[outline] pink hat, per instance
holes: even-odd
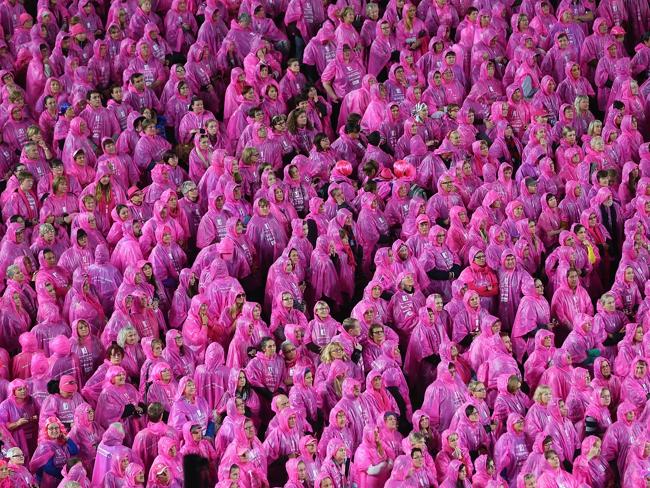
[[[128,198],[130,198],[135,194],[142,191],[141,189],[136,186],[131,186],[127,191]]]
[[[59,382],[59,391],[67,393],[73,393],[78,391],[78,387],[77,382],[74,376],[70,375],[62,375]]]
[[[379,176],[381,178],[385,180],[391,180],[395,177],[393,173],[390,169],[385,167],[380,171]]]
[[[351,163],[345,160],[338,160],[335,165],[334,168],[338,173],[348,177],[352,172],[352,167]]]
[[[70,27],[70,33],[73,37],[78,35],[81,34],[86,33],[86,31],[83,25],[81,24],[76,24]]]
[[[232,255],[234,252],[234,245],[231,239],[224,239],[219,243],[218,247],[219,253],[223,255]]]
[[[624,35],[627,33],[626,32],[623,27],[619,26],[614,26],[611,30],[611,35],[616,36],[620,35]]]

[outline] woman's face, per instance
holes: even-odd
[[[47,434],[50,439],[57,439],[61,436],[61,431],[59,425],[55,423],[52,423],[47,426]]]
[[[604,406],[608,407],[611,403],[611,394],[609,390],[604,388],[601,392],[600,398],[600,402],[602,406]]]
[[[137,333],[133,330],[131,330],[127,332],[126,337],[126,343],[130,345],[136,344],[138,342],[138,338]]]
[[[77,326],[77,332],[79,337],[82,338],[88,336],[90,332],[90,330],[87,322],[83,321],[79,321],[78,325]]]
[[[343,356],[344,351],[343,350],[341,346],[337,345],[335,345],[331,350],[331,357],[334,359],[341,359]]]
[[[540,396],[541,403],[544,404],[548,404],[551,398],[551,395],[549,391],[544,391]]]

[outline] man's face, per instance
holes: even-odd
[[[90,97],[89,102],[92,107],[97,108],[101,106],[101,97],[99,93],[92,93]]]

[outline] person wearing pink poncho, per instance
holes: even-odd
[[[571,357],[572,364],[579,364],[588,365],[597,357],[602,354],[603,345],[593,330],[593,318],[585,314],[579,313],[574,316],[573,323],[573,329],[564,341],[563,348]]]
[[[451,339],[462,346],[467,347],[476,335],[480,332],[482,324],[488,319],[489,313],[481,306],[479,294],[473,290],[468,290],[462,298],[463,308],[459,310],[453,321],[452,335]]]
[[[588,315],[593,315],[594,310],[588,293],[579,282],[579,273],[574,269],[563,266],[558,269],[558,275],[560,282],[560,286],[556,291],[553,296],[551,304],[551,314],[561,325],[570,329],[572,328],[573,318],[576,313],[584,313]]]
[[[123,445],[125,434],[124,430],[121,424],[112,422],[103,434],[100,442],[97,448],[97,455],[92,473],[92,479],[93,487],[102,483],[106,476],[111,470],[114,460],[120,458],[126,458],[130,461],[132,456],[131,449]]]
[[[29,464],[29,468],[36,476],[40,483],[40,486],[46,488],[56,488],[63,477],[61,471],[68,459],[78,453],[78,447],[71,439],[67,437],[67,432],[59,420],[55,417],[50,417],[44,423],[40,429],[39,434],[39,444],[31,458]]]
[[[106,371],[103,390],[99,396],[97,403],[97,422],[102,428],[107,429],[110,424],[114,422],[119,422],[125,427],[126,437],[131,442],[140,424],[139,418],[143,413],[143,409],[137,389],[131,385],[126,383],[126,371],[120,366],[112,366]]]
[[[150,369],[149,377],[143,388],[143,397],[147,403],[157,402],[161,404],[166,412],[170,412],[178,386],[172,375],[171,368],[165,361],[159,361]]]
[[[435,377],[435,370],[439,357],[440,348],[443,342],[449,341],[449,315],[443,308],[443,297],[437,294],[433,294],[427,298],[426,306],[419,309],[418,316],[418,323],[415,327],[410,337],[404,363],[404,367],[414,387],[422,390],[420,383],[429,384]],[[418,377],[425,381],[415,381]]]
[[[423,410],[429,415],[432,425],[438,432],[442,432],[448,428],[453,414],[467,399],[467,390],[465,386],[457,375],[455,367],[447,361],[443,361],[438,366],[438,374],[437,378],[427,389],[424,397]]]
[[[614,480],[614,474],[601,453],[602,441],[597,437],[593,435],[587,437],[582,441],[581,448],[581,455],[574,460],[574,469],[573,473],[579,482],[587,484],[596,488],[603,488]],[[642,448],[645,449],[645,443]]]
[[[50,351],[51,355],[49,359],[49,372],[51,379],[59,379],[64,375],[71,375],[78,385],[81,383],[81,377],[78,357],[71,355],[71,344],[69,339],[64,335],[59,335],[50,340]]]
[[[78,386],[77,382],[73,376],[64,374],[58,381],[58,388],[51,393],[42,403],[40,411],[40,424],[46,418],[53,416],[58,417],[67,429],[72,425],[74,418],[74,412],[77,406],[83,403],[83,398],[78,392]]]
[[[147,472],[151,466],[153,461],[157,454],[157,448],[159,439],[165,436],[176,439],[178,437],[176,431],[163,422],[162,418],[164,411],[160,403],[154,402],[148,406],[147,411],[148,422],[146,426],[138,432],[135,437],[132,446],[132,453],[135,459],[138,459],[143,465]]]
[[[73,426],[70,432],[70,438],[76,443],[79,448],[78,456],[80,457],[87,471],[92,474],[98,447],[104,431],[94,422],[94,410],[88,403],[82,403],[76,407],[74,414],[74,419]]]
[[[519,413],[512,413],[508,415],[507,424],[507,433],[503,434],[498,440],[495,446],[494,451],[496,470],[510,482],[510,487],[515,482],[529,454],[528,448],[526,444],[524,432],[524,419]]]
[[[265,449],[262,444],[255,435],[256,431],[251,419],[246,418],[238,424],[235,435],[235,439],[226,450],[221,460],[219,467],[219,471],[220,477],[224,474],[228,472],[233,463],[239,464],[242,472],[242,480],[250,484],[257,476],[257,481],[261,482],[263,486],[268,486],[267,477],[268,462]],[[247,461],[242,463],[242,456],[246,456]],[[184,426],[184,435],[187,444],[187,439]]]
[[[206,400],[196,395],[197,390],[194,380],[186,376],[180,380],[176,396],[170,412],[169,424],[175,428],[180,429],[184,423],[190,421],[194,424],[201,425],[207,436],[214,437],[214,422],[213,413],[210,411]]]
[[[17,379],[7,385],[8,393],[8,398],[0,404],[0,420],[15,439],[16,443],[27,456],[36,449],[36,441],[38,425],[37,422],[37,406],[34,400],[30,395],[27,389],[27,383],[21,380]]]
[[[561,486],[569,488],[579,488],[581,485],[573,475],[562,469],[561,462],[556,451],[552,450],[545,453],[545,468],[540,476],[539,475],[537,486],[540,488],[554,488],[558,486]]]

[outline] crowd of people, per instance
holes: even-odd
[[[33,13],[19,0],[1,0],[0,11],[0,488],[181,488],[191,469],[200,488],[425,488],[650,488],[650,214],[650,30],[648,0],[512,0],[330,1],[314,0],[116,0],[111,2],[39,0]]]

